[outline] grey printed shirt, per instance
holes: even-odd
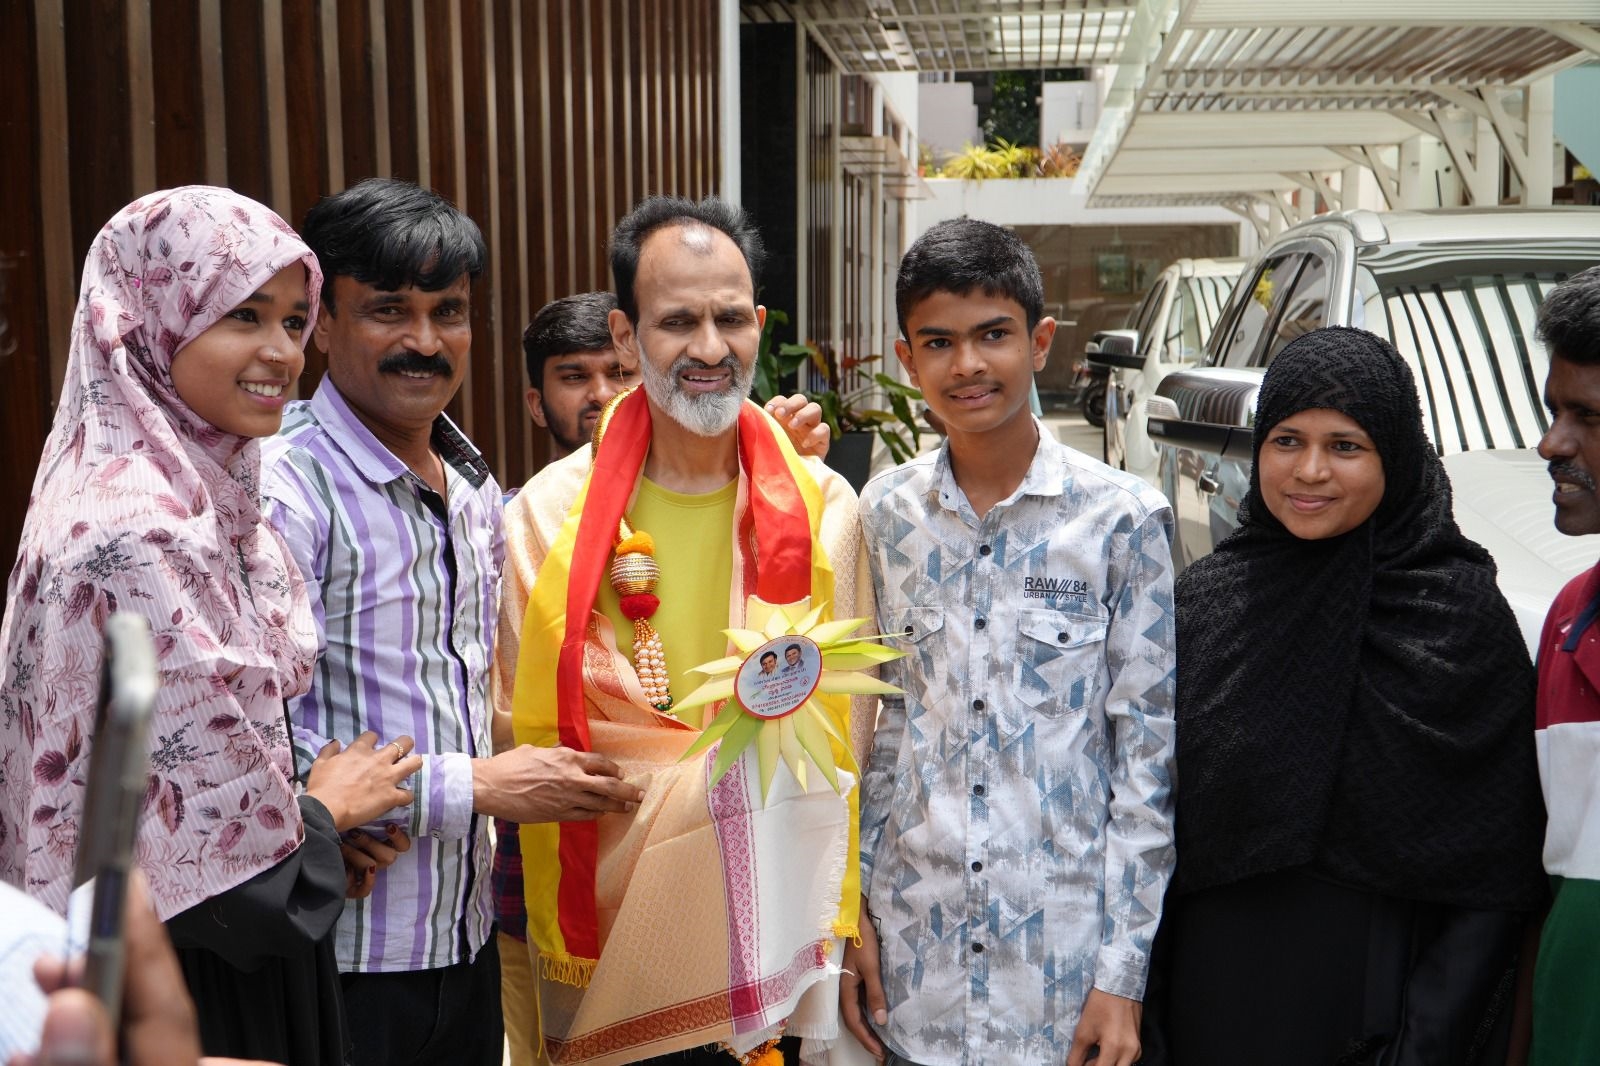
[[[874,479],[861,496],[861,514],[882,632],[898,635],[906,657],[883,671],[906,695],[884,698],[863,785],[861,844],[864,886],[879,935],[889,1020],[885,1036],[896,1053],[922,1064],[1062,1063],[1090,988],[1141,999],[1149,952],[1173,864],[1174,640],[1169,507],[1145,483],[1065,447],[1040,425],[1040,444],[1019,489],[979,519],[954,479],[946,448]]]

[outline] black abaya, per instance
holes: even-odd
[[[317,801],[304,795],[298,800],[306,831],[302,844],[290,857],[232,889],[174,916],[166,923],[197,1010],[205,1055],[266,1060],[291,1066],[338,1066],[345,1062],[345,1034],[342,1003],[332,931],[344,905],[345,875],[336,831],[328,811]]]

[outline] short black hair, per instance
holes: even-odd
[[[1586,366],[1600,364],[1600,266],[1588,268],[1570,277],[1550,292],[1538,310],[1536,336],[1546,347],[1551,357]]]
[[[766,254],[760,237],[741,208],[714,196],[696,201],[681,197],[653,196],[643,201],[619,222],[611,236],[609,253],[618,304],[632,322],[638,322],[638,308],[634,287],[642,245],[650,234],[661,228],[672,225],[702,226],[717,230],[729,237],[741,252],[751,277],[753,293],[759,291],[760,277]]]
[[[791,643],[784,648],[785,654],[791,650],[804,653],[802,647],[797,643]]]
[[[414,183],[392,178],[369,178],[335,195],[323,197],[308,211],[300,234],[316,255],[324,273],[322,307],[333,312],[334,278],[344,275],[383,291],[393,291],[408,285],[434,292],[453,284],[464,273],[476,280],[486,266],[487,248],[478,225],[445,198]]]
[[[1030,248],[1011,231],[998,225],[963,217],[938,223],[917,239],[902,259],[897,276],[895,298],[900,335],[909,340],[907,322],[916,305],[937,291],[962,295],[978,289],[988,295],[1014,299],[1023,309],[1030,332],[1043,317],[1044,299],[1042,275]]]
[[[764,662],[769,658],[775,661],[777,660],[778,656],[776,652],[770,649],[761,654],[759,658],[759,662]]]
[[[550,357],[607,350],[614,346],[607,319],[610,311],[618,307],[616,297],[608,292],[597,291],[568,296],[552,301],[541,308],[523,332],[522,341],[530,388],[541,388],[544,365]]]

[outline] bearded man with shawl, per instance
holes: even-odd
[[[842,478],[816,461],[799,459],[779,425],[746,399],[765,312],[754,300],[762,247],[740,211],[715,199],[651,198],[620,222],[610,244],[619,308],[610,314],[616,349],[638,359],[644,384],[613,403],[598,429],[599,441],[538,473],[506,510],[507,554],[496,670],[499,741],[582,747],[604,753],[647,791],[638,811],[581,823],[522,827],[529,942],[539,980],[544,1046],[554,1063],[626,1063],[674,1053],[673,1062],[722,1062],[768,1056],[778,1035],[835,1037],[837,986],[828,971],[857,926],[855,780],[841,770],[839,794],[814,774],[807,789],[780,767],[765,802],[741,762],[709,789],[710,755],[679,762],[703,724],[698,711],[673,716],[659,688],[681,700],[696,684],[690,668],[730,653],[722,630],[745,626],[747,609],[758,603],[821,606],[827,619],[872,615],[854,494]],[[605,578],[629,525],[652,538],[660,574],[655,621],[666,665],[648,654],[642,671],[619,596]],[[843,696],[822,697],[859,759],[870,736],[870,713]],[[504,616],[527,603],[518,627]]]
[[[1532,737],[1534,674],[1490,556],[1456,527],[1446,472],[1426,437],[1413,375],[1389,343],[1360,329],[1328,328],[1295,339],[1273,361],[1260,388],[1254,436],[1255,465],[1237,531],[1181,576],[1176,589],[1178,632],[1178,864],[1156,950],[1167,988],[1147,1019],[1146,1063],[1443,1066],[1505,1062],[1514,971],[1529,916],[1545,899],[1538,854],[1543,817]],[[1363,487],[1343,469],[1375,450],[1380,477]],[[1348,529],[1325,524],[1324,515],[1343,510]],[[1366,491],[1365,514],[1348,508]]]
[[[118,609],[143,615],[153,632],[162,680],[150,729],[151,768],[134,854],[159,917],[167,923],[196,1006],[206,1053],[306,1064],[343,1061],[344,1028],[330,933],[348,890],[338,833],[411,798],[398,784],[417,769],[406,737],[376,752],[370,734],[341,754],[323,751],[299,797],[282,701],[306,689],[316,649],[304,584],[279,535],[260,517],[258,437],[277,430],[284,395],[304,364],[301,346],[317,312],[321,272],[307,245],[271,210],[227,189],[193,186],[149,194],[124,208],[97,235],[86,260],[61,399],[35,481],[0,636],[0,876],[62,913],[71,890],[95,720],[105,620]]]

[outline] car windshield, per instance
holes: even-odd
[[[1389,338],[1415,372],[1427,429],[1443,455],[1488,448],[1533,448],[1548,425],[1542,401],[1542,384],[1548,369],[1546,352],[1534,337],[1537,308],[1551,288],[1600,258],[1600,244],[1575,241],[1558,246],[1464,248],[1446,245],[1392,249],[1365,259],[1357,271],[1352,323]]]

